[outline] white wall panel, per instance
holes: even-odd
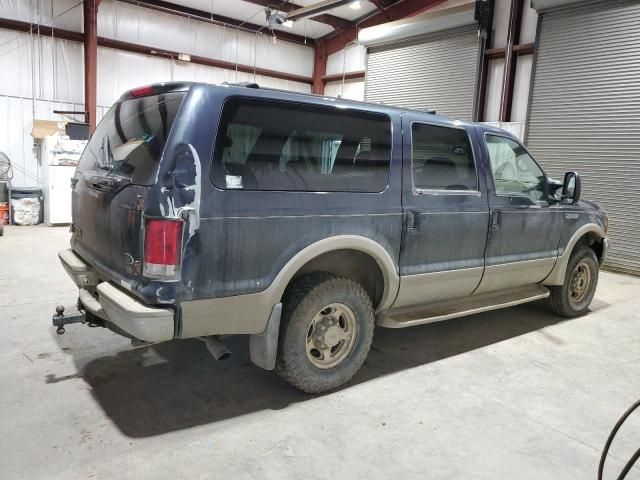
[[[530,6],[530,2],[528,0],[524,0],[523,12],[520,35],[520,39],[519,43],[523,44],[526,43],[533,43],[535,40],[537,27],[538,15],[536,11]]]
[[[485,101],[485,112],[484,119],[488,122],[494,122],[499,120],[500,116],[500,108],[502,89],[504,71],[505,63],[504,59],[494,59],[489,62],[488,70],[487,85]]]
[[[0,65],[4,66],[2,75],[0,75],[0,93],[7,95],[28,97],[32,96],[32,40],[30,35],[7,30],[0,29]],[[11,64],[11,69],[5,69]]]
[[[363,71],[366,67],[366,48],[360,45],[352,44],[352,45],[340,51],[328,56],[327,61],[326,74],[329,75],[340,74],[344,72]]]
[[[365,88],[365,83],[363,79],[353,79],[351,80],[346,80],[343,85],[343,81],[328,82],[325,87],[325,95],[335,97],[339,96],[346,99],[362,101],[364,100]]]
[[[509,21],[509,16],[511,0],[495,0],[494,7],[494,13],[492,31],[491,46],[497,48],[506,46],[507,41],[507,36]]]
[[[256,34],[151,10],[112,0],[104,0],[100,5],[98,19],[98,30],[102,36],[158,48],[248,65],[311,77],[313,65],[313,48],[278,40],[275,44],[268,33]]]
[[[32,97],[32,78],[35,89],[35,97],[52,99],[70,102],[83,102],[83,49],[80,43],[0,29],[0,64],[9,67],[4,69],[4,74],[0,76],[0,94],[21,97]]]
[[[36,23],[74,31],[81,32],[83,27],[82,14],[82,6],[79,0],[0,0],[0,17],[3,17],[32,23]]]
[[[526,122],[532,71],[533,55],[519,56],[517,63],[514,82],[514,88],[512,104],[511,119],[514,122]]]

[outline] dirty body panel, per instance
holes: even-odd
[[[227,95],[241,97],[247,89],[234,87],[219,89],[195,86],[186,101],[185,108],[197,113],[198,122],[179,132],[184,144],[167,148],[181,148],[184,155],[180,168],[187,171],[189,165],[194,165],[190,174],[197,179],[195,191],[199,198],[183,200],[180,189],[154,189],[148,197],[146,209],[148,215],[161,215],[170,207],[177,209],[194,201],[198,208],[188,212],[182,273],[181,302],[213,299],[208,306],[211,313],[210,323],[215,330],[217,322],[232,324],[236,319],[215,318],[217,299],[263,292],[270,286],[283,267],[301,250],[328,237],[344,235],[358,236],[375,241],[385,249],[393,260],[396,276],[402,225],[402,207],[400,201],[401,179],[401,147],[399,134],[392,137],[391,130],[400,131],[399,117],[392,119],[381,106],[379,114],[387,126],[389,143],[384,154],[389,159],[388,178],[379,192],[335,192],[264,190],[221,188],[215,185],[213,167],[222,158],[215,158],[214,152],[217,127]],[[252,92],[252,97],[274,100],[281,98],[287,108],[298,108],[303,112],[311,107],[303,104],[291,105],[291,94],[257,90]],[[172,178],[171,170],[176,171],[169,163],[163,163],[159,173],[159,183]],[[265,319],[258,324],[263,329],[270,313],[269,309],[259,315]],[[326,103],[317,98],[318,108],[327,109]],[[201,165],[200,171],[195,170],[195,165]],[[189,318],[183,318],[183,323],[189,323]],[[194,331],[183,325],[185,331]]]

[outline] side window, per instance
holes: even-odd
[[[387,187],[389,175],[391,135],[390,119],[384,115],[280,101],[233,97],[225,102],[217,135],[212,174],[213,184],[222,189],[305,191],[381,192]]]
[[[522,146],[509,138],[491,135],[486,135],[486,142],[489,154],[492,173],[497,194],[527,196],[533,201],[544,201],[546,197],[544,189],[544,173]]]
[[[461,129],[413,123],[412,128],[412,163],[414,187],[418,189],[459,190],[477,190],[477,179],[472,150],[467,132]]]

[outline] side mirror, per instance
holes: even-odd
[[[566,172],[564,178],[563,186],[562,191],[562,202],[570,204],[575,204],[579,201],[581,194],[581,180],[577,172]]]

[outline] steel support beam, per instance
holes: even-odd
[[[202,10],[162,0],[119,0],[119,1],[145,8],[203,21],[209,23],[228,26],[232,28],[237,28],[251,33],[262,32],[269,35],[270,31],[265,25],[260,25],[216,14]],[[312,47],[315,42],[315,39],[309,39],[303,36],[280,30],[274,30],[278,39]],[[261,4],[258,0],[250,2]],[[264,2],[270,5],[275,2]]]
[[[314,15],[318,15],[328,10],[345,5],[351,2],[353,0],[320,0],[312,4],[291,10],[287,15],[287,19],[294,21],[297,20],[314,17]]]
[[[303,5],[288,1],[285,3],[280,2],[280,5],[272,0],[243,0],[247,2],[274,10],[278,10],[288,12],[303,8]],[[347,28],[352,24],[349,20],[329,14],[321,13],[310,18],[311,20],[328,25],[335,29],[343,28]]]
[[[365,78],[366,73],[363,69],[359,71],[355,71],[343,73],[328,75],[322,76],[322,80],[325,84],[329,82],[358,79]]]
[[[481,59],[480,72],[479,72],[476,110],[474,120],[479,121],[483,121],[485,116],[486,104],[486,96],[488,83],[489,59],[487,46],[491,45],[492,38],[493,22],[495,6],[493,0],[487,4],[486,19],[484,19],[484,26],[482,27],[484,36],[482,40],[481,48],[484,49],[483,56]],[[478,10],[475,11],[478,15]]]
[[[313,81],[312,82],[312,93],[320,95],[324,94],[325,81],[323,83],[323,78],[326,74],[327,60],[328,54],[327,56],[324,44],[317,44],[314,53]]]
[[[317,43],[323,43],[326,56],[342,50],[349,43],[356,39],[360,29],[369,27],[419,14],[445,1],[446,0],[402,0],[395,3],[383,10],[355,21],[346,29],[340,29],[335,32],[317,40]]]
[[[240,64],[236,65],[235,63],[198,56],[191,55],[191,63],[232,70],[236,70],[247,73],[254,73],[275,78],[303,83],[310,85],[314,82],[312,78],[263,68]],[[85,37],[82,33],[14,20],[4,18],[0,18],[0,28],[26,33],[39,31],[41,35],[77,42],[84,43]],[[149,46],[120,41],[104,37],[97,37],[97,46],[147,55],[169,57],[177,60],[179,52],[164,50]]]
[[[508,29],[507,34],[507,44],[505,50],[505,66],[504,71],[500,110],[500,121],[505,122],[510,122],[511,116],[517,59],[517,52],[514,51],[514,46],[519,42],[524,0],[511,0]]]
[[[86,121],[89,126],[90,133],[94,133],[96,126],[97,92],[97,13],[99,0],[84,0],[84,84],[84,96],[86,116]]]
[[[235,70],[246,73],[253,73],[279,79],[309,84],[312,84],[312,78],[273,70],[214,59],[194,55],[190,55],[190,63],[231,70]],[[122,50],[146,55],[159,56],[176,60],[180,52],[161,49],[153,47],[121,41],[104,37],[98,37],[98,45],[102,47]]]

